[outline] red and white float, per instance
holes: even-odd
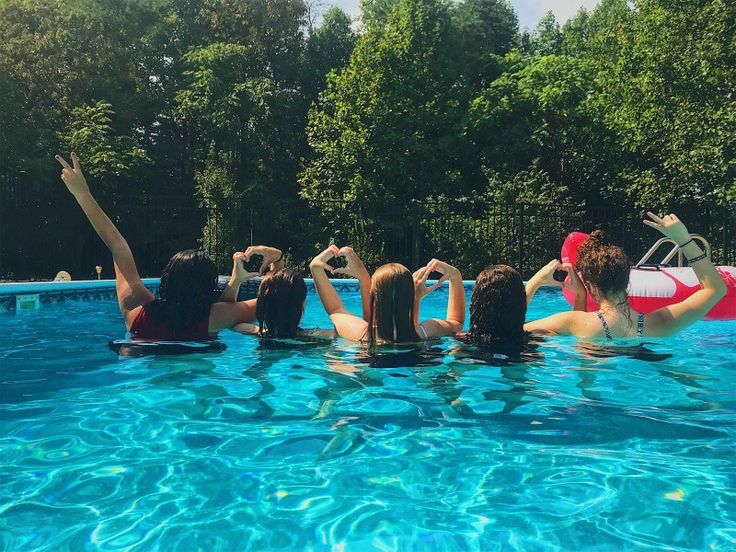
[[[663,307],[678,303],[685,299],[701,288],[692,267],[674,267],[642,265],[631,269],[628,291],[629,303],[632,309],[645,314]],[[727,286],[727,294],[705,315],[705,319],[716,320],[727,320],[736,319],[736,267],[718,266],[717,269]],[[588,238],[588,234],[574,232],[568,235],[562,246],[561,255],[562,262],[576,264],[579,246]],[[574,305],[574,294],[566,289],[562,291],[569,304]],[[598,306],[589,295],[588,306],[589,311],[597,310]]]

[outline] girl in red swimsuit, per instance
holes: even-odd
[[[129,245],[93,197],[82,171],[76,153],[71,153],[71,166],[58,154],[55,159],[63,166],[61,178],[80,206],[97,233],[112,253],[115,268],[117,300],[128,330],[136,337],[145,339],[185,341],[206,339],[217,331],[256,320],[256,299],[239,302],[235,299],[241,283],[249,278],[266,272],[269,268],[273,271],[283,268],[283,253],[277,249],[263,246],[250,247],[247,251],[235,254],[233,274],[219,302],[212,303],[212,296],[217,284],[217,267],[202,251],[192,250],[181,251],[173,256],[162,274],[157,298],[145,287],[140,277]],[[243,264],[255,253],[264,258],[259,273],[247,273]]]

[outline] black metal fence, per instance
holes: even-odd
[[[415,269],[435,256],[458,266],[466,278],[472,278],[488,264],[505,263],[517,267],[526,278],[559,252],[564,237],[573,230],[589,231],[600,226],[610,232],[635,262],[659,236],[640,222],[642,213],[590,206],[514,204],[498,204],[479,201],[456,201],[368,207],[357,202],[346,204],[325,203],[299,204],[285,219],[245,198],[199,198],[195,196],[116,194],[107,193],[99,200],[130,244],[142,276],[158,276],[172,254],[178,250],[202,246],[214,258],[223,274],[229,272],[232,252],[253,243],[270,243],[289,251],[289,264],[306,272],[309,261],[319,247],[332,242],[355,247],[370,268],[391,259]],[[95,265],[103,266],[103,277],[113,277],[112,261],[102,241],[97,237],[71,195],[60,185],[44,189],[17,176],[0,176],[0,279],[51,279],[59,269],[69,271],[74,279],[96,278]],[[715,262],[723,264],[736,263],[736,212],[724,209],[714,210],[703,209],[681,213],[691,231],[704,234],[712,243]]]
[[[356,228],[348,224],[339,232],[345,243],[358,243],[372,266],[388,259],[399,261],[411,267],[421,266],[434,256],[459,267],[466,278],[473,278],[488,264],[502,263],[514,266],[527,278],[552,258],[559,258],[561,246],[567,234],[573,231],[589,232],[597,228],[604,229],[625,249],[633,263],[637,261],[661,235],[642,223],[644,213],[632,209],[626,210],[592,206],[524,204],[502,204],[479,201],[449,201],[438,203],[420,203],[400,209],[394,207],[383,209],[381,218],[376,216],[376,210],[366,210],[357,205],[345,206],[360,221],[373,221],[374,227],[364,222]],[[736,263],[736,212],[723,209],[701,211],[682,213],[691,232],[703,234],[712,244],[714,261],[721,264]],[[666,252],[664,247],[656,260],[663,258]],[[381,224],[389,231],[381,231]]]

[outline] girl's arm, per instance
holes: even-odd
[[[715,267],[702,250],[690,237],[688,230],[675,214],[670,214],[661,218],[649,211],[650,220],[645,220],[644,224],[656,229],[679,245],[683,253],[690,263],[702,287],[682,302],[659,309],[646,316],[645,335],[652,336],[667,336],[679,331],[699,320],[726,294],[727,289],[725,284]]]
[[[360,288],[363,319],[368,323],[370,316],[370,301],[371,279],[370,274],[359,257],[355,252],[352,247],[347,246],[339,249],[337,256],[346,258],[347,265],[343,268],[337,268],[333,270],[333,274],[344,274],[358,279]]]
[[[571,263],[564,263],[561,268],[567,272],[569,276],[569,284],[566,282],[563,283],[563,288],[568,288],[575,293],[575,300],[573,310],[576,311],[587,312],[588,308],[588,300],[587,289],[581,279],[574,267]]]
[[[237,252],[233,254],[233,267],[230,279],[220,298],[219,302],[236,302],[240,287],[242,283],[257,276],[265,274],[268,271],[275,271],[284,267],[283,256],[282,251],[276,248],[265,246],[250,246],[243,252]],[[245,267],[245,263],[247,263],[254,254],[262,257],[263,259],[261,266],[258,272],[248,272]],[[253,306],[255,309],[255,300],[249,300],[253,302]]]
[[[555,271],[561,268],[561,264],[559,260],[554,259],[542,268],[533,276],[529,279],[525,287],[526,295],[526,303],[528,307],[540,286],[551,286],[562,287],[561,283],[554,280],[553,276]]]
[[[274,272],[285,267],[284,254],[280,249],[274,247],[259,245],[255,246],[249,246],[244,253],[244,260],[247,264],[253,255],[261,256],[262,260],[259,272],[260,275],[264,275],[269,271]]]
[[[153,294],[144,286],[140,277],[131,251],[127,242],[93,197],[83,174],[76,153],[71,153],[72,167],[58,154],[55,159],[63,166],[61,178],[80,206],[97,233],[109,249],[113,257],[116,276],[116,290],[119,306],[129,330],[135,317],[132,313],[136,308],[154,300]]]
[[[357,341],[365,336],[368,328],[368,322],[346,310],[339,296],[331,283],[326,271],[333,272],[332,268],[326,262],[340,253],[336,246],[332,245],[314,258],[310,264],[310,268],[314,281],[315,287],[325,310],[336,328],[338,335],[345,338]]]
[[[529,332],[537,332],[550,333],[560,335],[571,335],[575,333],[574,328],[579,319],[581,313],[576,310],[562,312],[537,320],[525,323],[524,326],[524,331]]]
[[[432,319],[420,323],[429,337],[434,337],[454,334],[462,330],[465,319],[465,292],[460,271],[453,266],[433,258],[426,267],[426,274],[422,275],[425,282],[428,275],[433,272],[439,272],[442,276],[436,284],[430,287],[425,287],[423,281],[421,287],[430,291],[437,288],[444,280],[449,280],[448,304],[447,308],[446,319]],[[418,303],[416,297],[417,286],[415,284],[415,314],[418,310]],[[419,293],[424,293],[420,299],[428,293],[420,289]]]
[[[256,272],[249,272],[245,269],[246,255],[244,252],[237,252],[233,254],[233,267],[231,276],[219,300],[221,302],[233,303],[237,301],[238,294],[242,283],[260,274]]]
[[[230,328],[241,333],[257,333],[257,327],[247,324],[256,320],[256,299],[238,302],[237,297],[242,283],[254,277],[265,274],[269,270],[274,271],[284,267],[282,251],[276,248],[265,246],[250,246],[243,252],[236,252],[233,256],[233,268],[231,276],[218,302],[212,307],[210,315],[210,330],[215,331],[221,329]],[[252,255],[260,255],[263,259],[259,272],[248,272],[245,267]]]
[[[413,322],[415,326],[419,324],[421,301],[428,295],[440,287],[448,278],[444,275],[434,284],[430,286],[426,286],[426,282],[431,272],[429,264],[413,272],[414,288],[414,318]]]
[[[527,307],[529,306],[539,287],[546,286],[552,286],[560,288],[568,288],[575,293],[575,301],[573,310],[587,312],[587,291],[584,285],[580,279],[572,264],[568,263],[564,264],[557,260],[552,260],[538,271],[527,283],[525,287]],[[558,281],[554,279],[554,273],[559,270],[567,272],[569,277],[569,284]]]
[[[237,297],[242,283],[260,274],[247,272],[244,265],[245,259],[245,252],[236,252],[233,256],[233,268],[231,276],[218,302],[212,305],[210,312],[210,331],[217,331],[228,328],[245,333],[253,333],[249,331],[244,331],[237,325],[246,326],[256,319],[256,299],[238,302]]]
[[[562,287],[568,284],[563,284],[553,279],[554,270],[563,270],[567,272],[570,281],[569,286],[575,293],[574,311],[561,312],[535,321],[527,322],[524,326],[525,332],[540,332],[561,335],[570,335],[575,332],[576,325],[581,322],[579,312],[587,312],[587,290],[571,263],[560,264],[558,260],[553,260],[537,272],[527,284],[526,289],[528,306],[537,290],[542,285],[554,285]]]
[[[237,298],[242,283],[254,277],[265,274],[269,270],[274,271],[284,267],[283,254],[279,249],[266,246],[252,246],[247,248],[245,252],[236,252],[233,256],[233,268],[231,276],[218,302],[212,307],[210,317],[210,330],[213,331],[221,329],[230,328],[241,333],[257,333],[257,327],[247,324],[256,320],[256,299],[238,302]],[[248,272],[244,266],[254,254],[262,256],[263,260],[259,272]]]

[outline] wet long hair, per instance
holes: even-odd
[[[263,338],[292,338],[297,337],[299,330],[299,323],[303,315],[304,301],[306,300],[307,288],[303,277],[291,269],[284,268],[269,274],[262,279],[257,295],[256,310],[256,315],[259,325],[258,335]]]
[[[178,252],[171,258],[161,274],[160,284],[156,299],[148,307],[153,320],[158,323],[164,323],[176,331],[190,330],[201,324],[203,319],[208,318],[213,299],[213,291],[217,289],[218,272],[215,263],[201,250],[190,249]]]
[[[521,276],[518,271],[508,265],[494,265],[486,268],[477,277],[470,304],[470,324],[467,336],[471,341],[481,344],[505,346],[513,348],[522,346],[527,335],[523,328],[525,322],[527,309],[525,287]]]
[[[411,272],[405,267],[398,263],[389,263],[378,268],[372,276],[370,296],[370,309],[368,335],[368,342],[373,345],[380,341],[396,343],[410,342],[419,340],[414,323],[414,282]]]
[[[630,260],[621,247],[615,245],[603,231],[595,229],[579,248],[576,266],[586,284],[595,286],[605,298],[623,294],[622,306],[626,301],[630,274]]]

